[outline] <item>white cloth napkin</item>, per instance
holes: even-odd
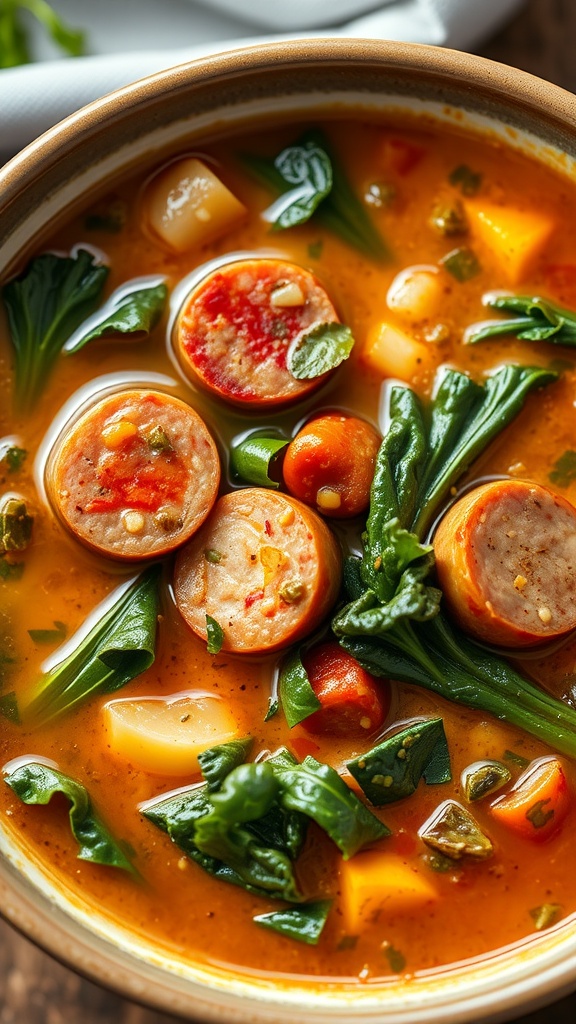
[[[56,10],[72,25],[86,30],[90,57],[57,59],[56,51],[33,25],[38,63],[0,70],[0,158],[6,159],[71,112],[107,92],[152,73],[201,56],[259,42],[322,35],[377,38],[430,43],[466,50],[491,33],[522,4],[523,0],[287,0],[265,3],[258,0],[73,0],[51,0]]]

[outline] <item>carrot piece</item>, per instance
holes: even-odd
[[[283,464],[284,483],[290,493],[327,516],[338,518],[352,517],[364,511],[368,506],[376,456],[380,442],[380,436],[374,427],[366,421],[350,416],[330,414],[316,418],[304,426],[287,448]]]
[[[338,643],[332,641],[314,647],[303,655],[302,660],[315,694],[321,704],[321,708],[303,721],[303,726],[313,734],[322,733],[344,736],[365,736],[381,728],[390,707],[390,694],[388,684],[381,680],[377,680],[362,668],[355,659],[341,648]]]
[[[495,819],[521,836],[536,841],[546,841],[558,831],[567,815],[573,802],[564,771],[559,760],[554,757],[546,757],[533,762],[520,777],[511,791],[498,799],[491,805],[490,810]]]
[[[357,934],[363,926],[381,910],[387,915],[409,913],[434,903],[438,900],[438,892],[413,862],[409,864],[400,855],[379,851],[369,851],[360,853],[349,860],[341,863],[340,884],[342,896],[342,911],[347,928],[353,934]]]

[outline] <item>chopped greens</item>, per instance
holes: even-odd
[[[277,230],[293,227],[306,222],[330,192],[333,184],[331,161],[324,149],[313,141],[309,140],[301,144],[288,147],[275,158],[274,166],[286,184],[294,186],[282,195],[263,215]]]
[[[78,858],[93,863],[120,868],[133,873],[134,868],[120,845],[112,836],[92,808],[90,797],[85,787],[53,767],[39,761],[32,760],[4,770],[4,781],[26,805],[47,805],[55,794],[60,793],[68,799],[71,805],[69,814],[71,830],[80,847]]]
[[[77,328],[64,346],[64,353],[71,354],[77,352],[94,339],[113,336],[126,336],[134,338],[147,337],[158,323],[166,305],[168,290],[163,280],[153,278],[147,284],[145,280],[138,279],[123,285],[109,298],[104,307]]]
[[[0,69],[31,63],[32,55],[29,45],[26,23],[22,18],[23,11],[29,12],[43,27],[54,42],[70,56],[78,56],[83,54],[85,49],[85,37],[82,31],[74,29],[67,25],[46,0],[2,0],[0,7]]]
[[[28,630],[28,634],[33,641],[38,644],[49,644],[61,642],[66,638],[67,630],[66,624],[60,621],[54,621],[54,629],[34,629]]]
[[[294,651],[285,658],[281,665],[278,686],[279,700],[289,727],[292,728],[308,717],[320,708],[321,704],[310,683],[308,675],[302,661],[300,649]]]
[[[288,354],[287,365],[288,369],[296,379],[314,379],[336,368],[349,357],[354,345],[354,338],[349,327],[339,322],[318,324],[301,334]]]
[[[476,276],[481,271],[481,267],[477,257],[471,249],[467,248],[456,248],[441,258],[440,263],[459,283],[464,283]]]
[[[528,766],[530,763],[529,759],[522,756],[511,750],[506,750],[503,755],[504,760],[507,760],[516,765],[523,768]]]
[[[563,488],[569,487],[576,479],[576,451],[569,449],[564,452],[555,462],[551,471],[548,475],[549,480],[556,486]]]
[[[454,202],[439,201],[434,206],[430,218],[430,224],[438,233],[446,237],[450,237],[459,235],[466,234],[468,230],[468,225],[464,209],[461,202],[457,198]]]
[[[422,776],[430,784],[444,783],[451,779],[449,754],[442,719],[432,719],[416,723],[386,738],[375,747],[346,764],[348,769],[372,804],[379,806],[410,796],[416,789]]]
[[[510,318],[481,323],[473,326],[467,330],[465,337],[466,343],[473,344],[505,335],[512,335],[521,340],[538,342],[545,341],[555,345],[576,346],[576,313],[561,307],[540,297],[521,296],[495,293],[484,296],[484,304],[491,309],[508,314]]]
[[[106,603],[99,618],[87,634],[82,630],[73,636],[64,649],[63,658],[37,681],[29,701],[21,710],[22,719],[38,724],[48,721],[75,707],[89,697],[102,693],[110,693],[120,688],[151,666],[155,655],[155,641],[158,606],[158,582],[160,570],[157,565],[144,570],[128,587],[122,587],[110,603]]]
[[[9,473],[14,473],[19,471],[27,457],[28,453],[26,450],[16,445],[10,445],[4,449],[3,446],[0,446],[0,461],[5,462]]]
[[[253,919],[255,923],[285,936],[310,945],[317,945],[326,922],[332,904],[331,900],[321,900],[264,914],[256,915]]]
[[[322,151],[330,163],[332,175],[332,187],[311,212],[312,222],[331,231],[346,243],[370,258],[380,262],[389,259],[388,247],[373,223],[362,202],[356,194],[323,133],[317,130],[307,131],[288,151],[302,150],[302,159],[305,160],[304,153],[312,151],[307,147],[314,147],[314,152]],[[253,155],[244,155],[242,159],[247,170],[264,185],[284,198],[285,193],[296,192],[293,183],[287,180],[277,166],[277,161],[281,162],[284,151],[274,159]]]
[[[464,856],[485,859],[492,855],[493,847],[489,838],[483,833],[475,819],[466,809],[455,801],[448,800],[437,809],[419,831],[420,836],[425,844],[444,856],[454,860],[459,860]]]
[[[224,631],[218,622],[210,615],[206,614],[207,648],[209,654],[215,655],[219,653],[222,647],[224,640]]]
[[[230,467],[232,475],[242,481],[253,485],[277,489],[280,482],[271,476],[272,469],[278,461],[281,453],[289,443],[288,439],[268,437],[257,433],[250,435],[237,444],[232,446],[230,452]]]
[[[24,562],[13,562],[8,560],[2,556],[0,556],[0,581],[7,581],[20,579],[24,570]]]
[[[0,500],[0,556],[9,552],[22,551],[26,549],[31,541],[34,518],[28,513],[25,502],[19,498],[9,496]]]
[[[474,171],[467,165],[463,164],[456,167],[449,175],[449,180],[452,185],[460,190],[463,195],[468,196],[474,196],[479,190],[482,183],[482,174]]]
[[[464,770],[462,778],[466,799],[471,802],[481,799],[499,790],[511,780],[512,774],[505,764],[495,761],[487,761],[483,762],[475,762]]]
[[[97,306],[110,268],[99,264],[93,254],[82,248],[73,249],[69,257],[51,253],[45,253],[32,260],[22,275],[5,285],[1,294],[7,313],[11,340],[15,359],[15,400],[19,410],[28,411],[38,398],[67,339]]]
[[[387,943],[384,948],[384,952],[389,964],[391,971],[396,974],[402,973],[406,966],[406,959],[402,952],[398,950],[393,946]]]
[[[210,790],[217,790],[222,784],[229,773],[239,765],[244,763],[250,751],[253,741],[251,736],[243,739],[230,741],[205,750],[198,755],[198,759],[202,773]]]

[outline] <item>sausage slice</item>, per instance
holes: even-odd
[[[287,368],[288,351],[303,333],[322,323],[335,322],[339,319],[328,295],[312,274],[302,268],[280,260],[259,258],[230,263],[204,278],[188,297],[177,322],[175,342],[182,367],[190,381],[234,405],[250,408],[278,406],[301,399],[323,383],[327,375],[308,380],[297,380]]]
[[[538,484],[516,480],[494,481],[473,490],[455,504],[441,521],[434,539],[437,572],[447,606],[466,631],[485,642],[514,647],[529,646],[566,634],[576,628],[576,509],[564,499]]]
[[[295,499],[261,488],[246,488],[226,495],[219,500],[204,527],[180,553],[176,561],[174,587],[177,606],[185,621],[198,636],[206,638],[206,614],[216,620],[224,632],[223,650],[239,653],[255,653],[281,649],[312,632],[330,610],[339,592],[341,573],[341,553],[335,537],[318,515]]]
[[[63,523],[78,540],[101,554],[127,560],[143,559],[163,555],[187,541],[205,520],[216,499],[220,477],[219,457],[214,441],[200,416],[184,402],[160,392],[138,389],[113,394],[99,401],[63,432],[54,445],[47,464],[46,479],[48,495]]]

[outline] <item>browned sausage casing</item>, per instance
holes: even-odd
[[[486,484],[469,492],[452,507],[440,523],[434,541],[438,577],[448,609],[466,631],[484,642],[513,647],[529,646],[564,635],[576,628],[576,509],[566,500],[538,484],[516,480],[504,480]]]
[[[186,622],[197,635],[206,639],[206,614],[216,620],[224,632],[223,650],[239,653],[256,653],[282,649],[312,632],[329,612],[338,594],[341,578],[341,553],[334,535],[316,513],[295,499],[266,489],[248,488],[225,495],[219,500],[203,528],[179,554],[176,563],[174,585],[177,606]]]

